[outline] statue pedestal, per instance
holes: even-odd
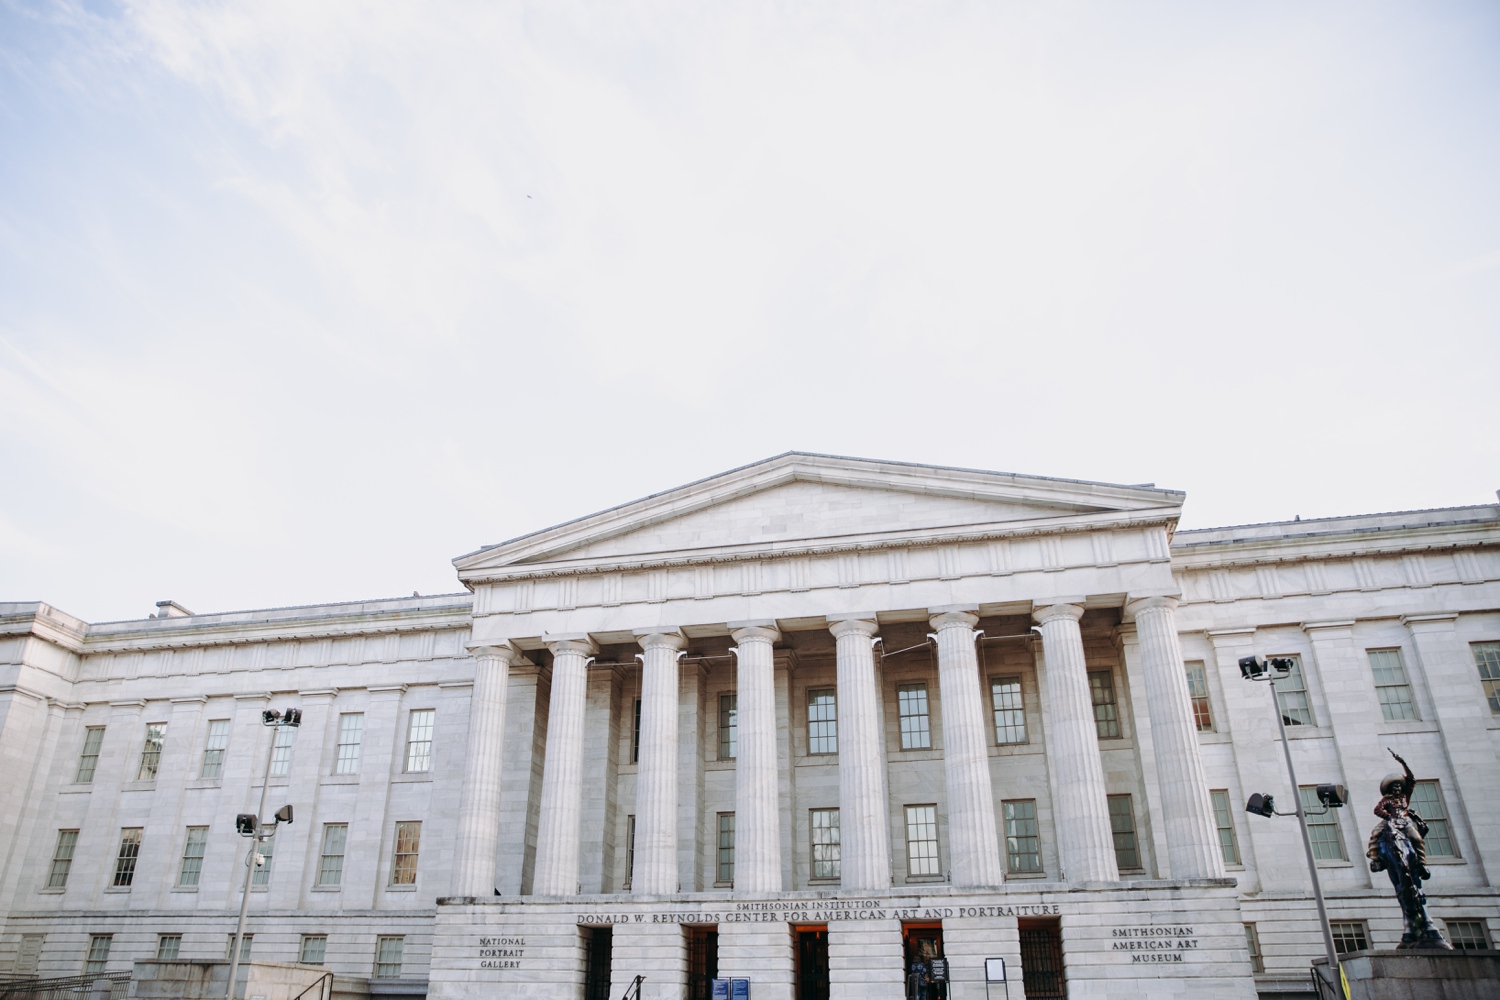
[[[1413,950],[1373,950],[1350,953],[1342,957],[1342,966],[1349,985],[1350,1000],[1493,1000],[1500,995],[1500,950],[1477,951]],[[1319,962],[1316,971],[1326,979],[1326,962]]]

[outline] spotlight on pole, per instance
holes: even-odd
[[[1275,815],[1274,800],[1272,795],[1259,793],[1255,793],[1250,796],[1245,808],[1247,813],[1268,817]]]
[[[1320,802],[1326,807],[1335,808],[1344,806],[1348,800],[1347,792],[1345,786],[1337,784],[1319,784],[1317,788],[1317,796]]]
[[[236,828],[238,833],[243,836],[257,836],[259,823],[256,815],[247,813],[244,814],[238,814],[236,818]]]

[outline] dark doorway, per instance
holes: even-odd
[[[718,935],[716,926],[689,926],[685,928],[688,946],[688,1000],[711,1000],[712,980],[718,976],[717,940]]]
[[[1067,994],[1060,924],[1059,920],[1021,920],[1019,924],[1020,949],[1024,989],[1028,1000],[1066,1000]]]
[[[612,927],[590,927],[584,929],[586,955],[584,1000],[609,1000],[612,956]]]
[[[829,965],[827,927],[797,927],[795,931],[796,937],[796,1000],[829,1000]]]
[[[906,923],[902,925],[906,995],[909,1000],[947,1000],[946,963],[943,950],[942,922],[925,923]]]

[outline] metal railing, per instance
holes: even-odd
[[[641,985],[646,977],[643,975],[636,975],[622,996],[620,1000],[639,1000]]]
[[[332,972],[326,972],[318,980],[299,993],[293,1000],[306,1000],[313,990],[317,989],[316,1000],[331,1000],[334,976]]]
[[[128,996],[132,973],[128,972],[113,973],[49,979],[31,979],[7,982],[0,985],[0,1000],[109,1000],[125,1000]]]

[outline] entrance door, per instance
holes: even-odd
[[[1060,926],[1057,920],[1019,921],[1020,950],[1024,989],[1028,1000],[1066,1000],[1067,994]]]
[[[593,927],[585,929],[586,938],[585,1000],[609,1000],[612,956],[612,927]]]
[[[796,932],[797,939],[796,1000],[829,1000],[829,965],[827,932],[826,927],[813,928],[798,928]]]
[[[943,950],[942,922],[930,923],[906,923],[902,925],[906,995],[909,1000],[947,1000],[946,966]]]
[[[689,960],[688,995],[689,1000],[711,1000],[712,980],[718,977],[717,946],[718,935],[716,926],[688,926],[686,930],[688,937]]]

